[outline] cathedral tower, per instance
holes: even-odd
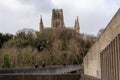
[[[53,9],[52,12],[52,20],[51,27],[54,28],[64,27],[64,23],[63,10],[61,9]]]

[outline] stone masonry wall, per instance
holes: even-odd
[[[96,77],[101,78],[101,69],[100,58],[100,54],[105,47],[120,33],[120,8],[118,11],[107,26],[106,28],[98,40],[92,47],[87,54],[84,59],[84,74]]]

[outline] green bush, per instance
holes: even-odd
[[[4,61],[2,67],[3,68],[10,68],[9,56],[7,55],[4,56]]]

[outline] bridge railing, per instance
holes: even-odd
[[[62,74],[69,73],[74,71],[81,70],[79,71],[83,70],[83,66],[78,66],[80,65],[76,66],[71,66],[67,65],[69,66],[56,66],[48,67],[50,66],[46,67],[42,68],[43,67],[39,68],[14,68],[4,69],[0,69],[0,74],[7,74],[12,73],[10,74],[23,73],[39,73],[46,74],[44,73],[49,74],[47,73],[52,74],[50,73],[55,74]]]

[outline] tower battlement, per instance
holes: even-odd
[[[54,28],[63,27],[64,26],[64,22],[63,11],[62,9],[53,9],[52,12],[52,18],[51,27]]]

